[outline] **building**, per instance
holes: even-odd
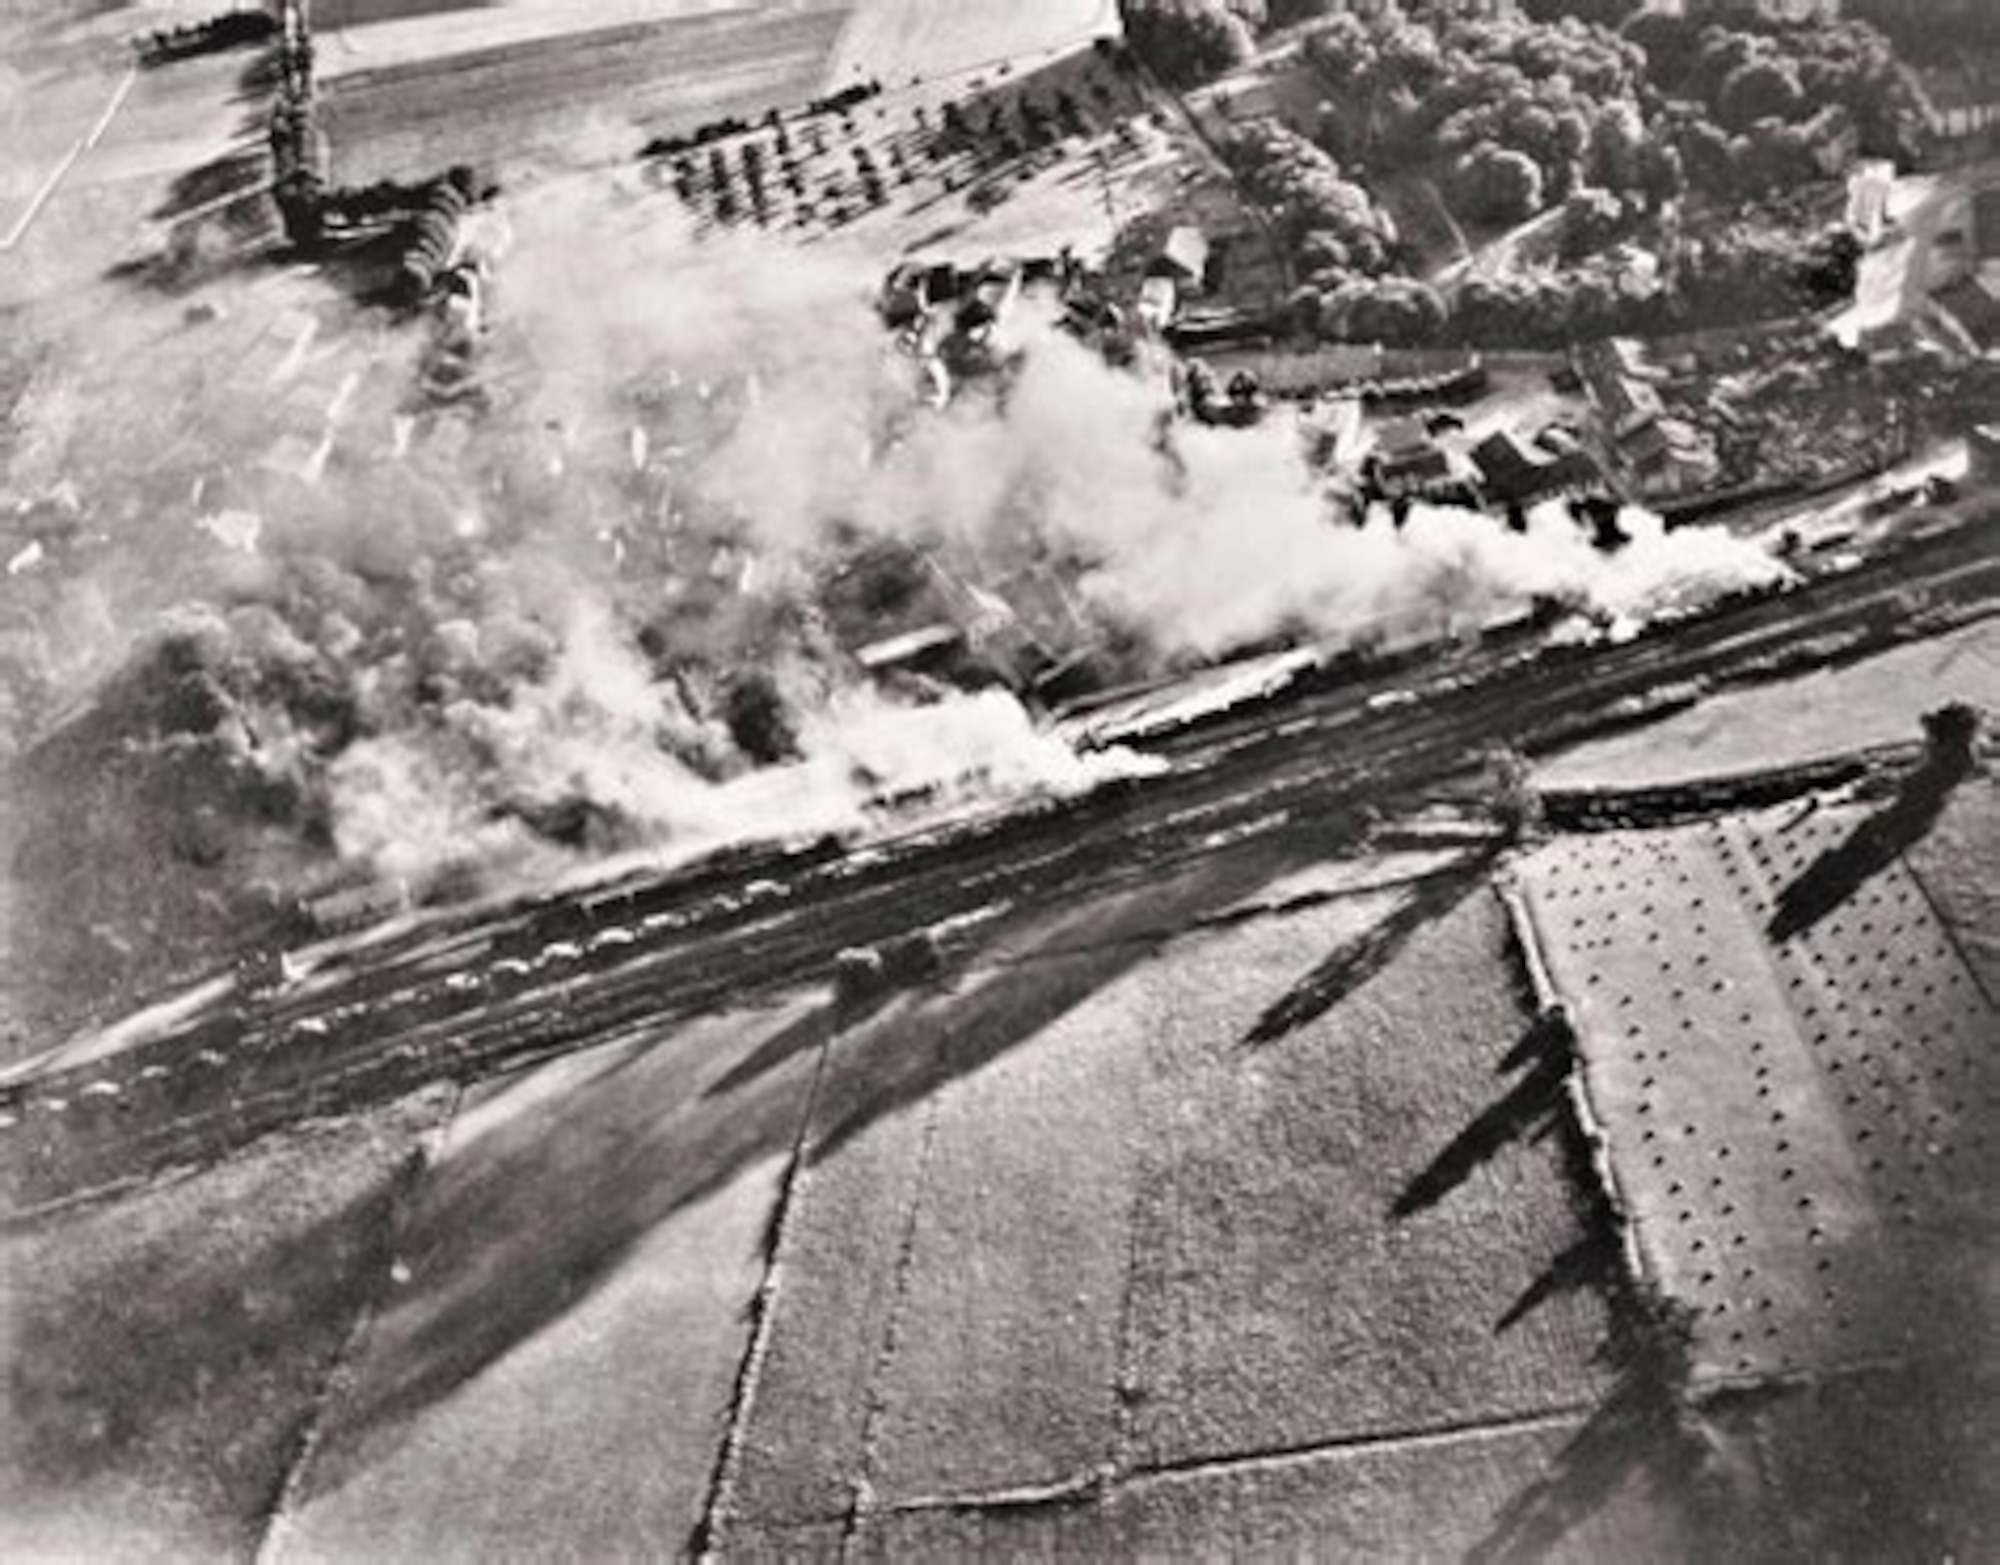
[[[1664,416],[1666,409],[1655,384],[1662,374],[1651,364],[1642,343],[1630,338],[1614,338],[1586,345],[1573,356],[1574,368],[1610,439],[1616,444],[1651,421]]]
[[[2000,352],[2000,279],[1991,274],[1981,275],[1962,275],[1932,296],[1934,304],[1964,336],[1970,348],[1983,356]]]
[[[1425,19],[1474,20],[1508,20],[1519,16],[1519,0],[1421,0],[1413,9]],[[1382,10],[1378,7],[1354,7],[1352,8]]]
[[[1163,332],[1175,316],[1178,306],[1178,288],[1174,278],[1167,275],[1150,275],[1142,281],[1136,308],[1137,317],[1147,328],[1156,333]]]
[[[1426,494],[1459,482],[1450,457],[1415,418],[1399,418],[1384,424],[1377,433],[1375,450],[1369,461],[1369,475],[1376,487],[1389,496]]]
[[[1169,276],[1183,291],[1199,291],[1204,284],[1210,260],[1210,245],[1202,231],[1191,225],[1176,225],[1166,236],[1148,269],[1148,276]]]
[[[2000,67],[1986,63],[1947,69],[1926,70],[1919,73],[1926,110],[1927,129],[1934,138],[1954,151],[1973,152],[1992,143],[2000,133]]]
[[[1972,200],[1970,237],[1975,263],[1984,268],[1986,264],[2000,259],[2000,184],[1977,189]]]
[[[1508,506],[1528,506],[1546,498],[1598,488],[1602,476],[1589,455],[1576,446],[1560,453],[1522,442],[1509,431],[1497,431],[1473,446],[1469,459],[1479,474],[1481,490],[1491,502]]]
[[[1834,21],[1842,16],[1842,0],[1647,0],[1643,9],[1650,13],[1684,17],[1698,21],[1713,20],[1725,23],[1749,13],[1768,23],[1800,23]]]
[[[1687,420],[1662,415],[1648,421],[1619,442],[1618,453],[1632,474],[1643,497],[1654,498],[1679,498],[1711,488],[1719,481],[1722,466],[1714,441]]]
[[[1865,245],[1872,246],[1883,238],[1889,217],[1889,205],[1895,182],[1895,166],[1887,159],[1865,159],[1856,163],[1848,176],[1845,221]]]
[[[2000,425],[1986,424],[1976,426],[1969,432],[1968,441],[1970,462],[1969,477],[1973,483],[1992,485],[2000,484]]]
[[[1649,381],[1626,375],[1612,375],[1607,377],[1586,379],[1586,384],[1606,429],[1614,441],[1622,441],[1650,422],[1664,416],[1666,409],[1658,391]]]

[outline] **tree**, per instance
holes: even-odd
[[[1434,341],[1443,332],[1450,311],[1440,291],[1419,279],[1387,278],[1373,281],[1353,280],[1327,294],[1321,301],[1321,327],[1326,334],[1342,340],[1416,346]]]
[[[1638,185],[1642,152],[1647,142],[1646,129],[1636,105],[1630,99],[1611,102],[1602,106],[1591,122],[1590,159],[1596,182],[1614,190],[1626,190]]]
[[[1585,186],[1574,190],[1563,203],[1563,227],[1561,239],[1561,252],[1565,260],[1579,260],[1601,249],[1617,236],[1625,218],[1624,206],[1612,192],[1597,186]]]
[[[1768,118],[1788,122],[1797,117],[1806,102],[1797,71],[1789,62],[1758,57],[1734,69],[1725,77],[1716,105],[1722,124],[1733,129],[1742,129]]]
[[[1306,337],[1317,337],[1321,330],[1321,297],[1317,289],[1308,285],[1301,285],[1292,292],[1287,301],[1287,314],[1295,331]]]
[[[1522,8],[1527,18],[1538,23],[1559,23],[1568,18],[1595,25],[1616,27],[1639,11],[1642,0],[1524,0]]]
[[[1517,223],[1532,216],[1543,207],[1543,176],[1535,162],[1524,154],[1486,142],[1473,149],[1458,165],[1456,177],[1461,203],[1476,218],[1495,223]]]
[[[1685,18],[1662,11],[1647,11],[1631,17],[1621,29],[1622,37],[1641,51],[1647,63],[1647,76],[1661,91],[1673,93],[1681,91],[1693,73],[1698,55],[1698,31]]]
[[[1678,149],[1669,142],[1649,141],[1641,151],[1636,183],[1639,192],[1650,209],[1657,211],[1685,194],[1688,182],[1684,161]]]
[[[1724,190],[1731,176],[1731,149],[1728,136],[1718,127],[1704,118],[1686,121],[1675,133],[1674,144],[1681,157],[1688,180],[1695,187],[1710,192]]]
[[[1253,53],[1252,35],[1242,19],[1217,0],[1120,0],[1120,10],[1130,48],[1152,71],[1172,86],[1196,86],[1246,62]]]

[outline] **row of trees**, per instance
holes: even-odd
[[[1845,110],[1857,132],[1860,152],[1910,161],[1919,153],[1925,120],[1923,100],[1908,78],[1888,37],[1863,21],[1845,20],[1786,26],[1761,22],[1751,12],[1732,25],[1648,12],[1627,22],[1623,34],[1644,52],[1649,83],[1662,98],[1700,105],[1724,134],[1741,134],[1772,120],[1784,126],[1814,121],[1829,106]]]
[[[281,22],[275,52],[276,79],[268,132],[272,163],[272,194],[288,239],[299,248],[312,248],[322,239],[324,181],[314,103],[313,44],[300,6],[289,0],[280,9]]]
[[[151,31],[136,38],[133,45],[142,65],[155,66],[194,56],[262,43],[271,37],[277,26],[271,12],[260,10],[231,10],[197,21]]]
[[[1885,35],[1860,20],[1791,25],[1768,20],[1752,5],[1718,22],[1641,9],[1631,0],[1544,0],[1516,17],[1471,19],[1395,7],[1360,16],[1326,0],[1120,0],[1132,50],[1166,81],[1181,87],[1207,80],[1250,57],[1255,29],[1324,17],[1305,37],[1305,55],[1330,89],[1314,137],[1338,159],[1382,173],[1410,163],[1437,164],[1470,217],[1498,223],[1516,222],[1588,185],[1658,207],[1691,189],[1725,199],[1748,199],[1795,182],[1837,174],[1857,154],[1912,161],[1920,154],[1925,108]]]
[[[1378,18],[1337,17],[1307,37],[1306,56],[1333,93],[1323,113],[1319,136],[1336,152],[1383,170],[1438,160],[1475,219],[1515,222],[1586,184],[1629,193],[1656,205],[1681,193],[1685,176],[1673,153],[1647,136],[1644,54],[1633,43],[1603,28],[1568,19],[1550,24],[1521,19],[1433,23],[1391,11]]]
[[[1861,251],[1853,236],[1840,228],[1804,239],[1742,225],[1687,245],[1661,279],[1642,276],[1615,259],[1598,256],[1516,276],[1470,278],[1452,298],[1426,283],[1406,277],[1354,278],[1330,288],[1303,287],[1292,300],[1294,324],[1302,330],[1333,340],[1381,342],[1393,346],[1448,344],[1479,347],[1556,346],[1615,335],[1651,335],[1688,329],[1722,327],[1823,309],[1851,296]]]
[[[1924,108],[1883,35],[1862,23],[1720,25],[1650,11],[1634,15],[1616,32],[1568,14],[1554,23],[1527,18],[1433,22],[1392,9],[1378,16],[1338,15],[1307,36],[1305,54],[1332,91],[1317,134],[1335,155],[1381,169],[1442,159],[1447,178],[1474,218],[1514,222],[1588,184],[1658,207],[1691,189],[1726,199],[1751,198],[1790,182],[1836,174],[1858,153],[1912,160],[1920,150]]]

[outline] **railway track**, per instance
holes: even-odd
[[[1522,646],[1471,648],[1404,678],[1320,676],[1254,707],[1220,714],[1149,745],[1173,763],[1165,773],[1053,805],[846,853],[830,842],[801,852],[746,854],[709,867],[571,892],[545,900],[442,915],[408,934],[335,955],[300,989],[263,996],[226,995],[174,1028],[109,1056],[17,1083],[0,1124],[0,1160],[13,1219],[182,1166],[206,1164],[297,1120],[360,1110],[441,1080],[470,1081],[649,1026],[776,994],[827,976],[841,948],[883,942],[996,907],[1043,908],[1116,877],[1142,877],[1262,838],[1276,860],[1314,858],[1358,836],[1369,805],[1417,798],[1500,744],[1529,749],[1665,682],[1737,677],[1800,644],[1891,627],[1918,594],[1930,602],[2000,601],[2000,526],[1983,521],[1917,541],[1849,573],[1732,606],[1621,645],[1552,655]],[[1376,699],[1406,684],[1413,699]]]

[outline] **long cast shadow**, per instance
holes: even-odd
[[[1956,787],[1972,773],[1975,762],[1970,748],[1933,744],[1922,763],[1904,779],[1889,802],[1856,826],[1845,840],[1824,852],[1781,892],[1768,929],[1771,940],[1781,943],[1807,931],[1829,916],[1876,876],[1921,841],[1935,825]]]
[[[211,207],[261,190],[267,175],[267,154],[259,145],[240,145],[206,163],[185,170],[174,177],[162,202],[148,214],[155,221],[170,222],[200,208]]]
[[[1603,1508],[1634,1473],[1643,1471],[1667,1484],[1684,1478],[1687,1463],[1680,1432],[1672,1411],[1642,1378],[1626,1376],[1614,1388],[1609,1396],[1557,1456],[1552,1473],[1513,1499],[1486,1536],[1466,1554],[1468,1565],[1503,1565],[1544,1559],[1580,1523]]]
[[[1615,1232],[1607,1231],[1588,1234],[1558,1254],[1496,1321],[1495,1334],[1506,1332],[1547,1301],[1564,1294],[1591,1291],[1611,1292],[1620,1280],[1620,1248]]]
[[[906,995],[853,1015],[826,1004],[748,1043],[733,1090],[719,1093],[713,1042],[679,1041],[674,1033],[630,1046],[650,1057],[613,1061],[481,1136],[435,1168],[402,1253],[414,1277],[409,1295],[376,1324],[356,1389],[317,1456],[313,1490],[324,1493],[392,1454],[415,1416],[584,1303],[659,1225],[759,1163],[792,1152],[811,1107],[803,1154],[813,1163],[829,1158],[864,1130],[999,1058],[1155,954],[1171,935],[1147,941],[1120,937],[1227,904],[1275,873],[1269,861],[1217,867],[1178,886],[1061,917],[1037,932],[1036,946],[1060,946],[1084,922],[1096,938],[1081,949],[988,970],[968,992]]]
[[[1258,1046],[1272,1044],[1319,1019],[1352,992],[1386,967],[1420,929],[1445,917],[1486,879],[1498,850],[1485,849],[1457,863],[1426,882],[1386,918],[1355,939],[1342,944],[1261,1015],[1244,1038],[1245,1045]]]
[[[1392,1203],[1390,1215],[1401,1220],[1436,1205],[1507,1146],[1549,1125],[1560,1112],[1569,1063],[1566,1055],[1550,1050],[1500,1098],[1483,1111],[1418,1173]]]

